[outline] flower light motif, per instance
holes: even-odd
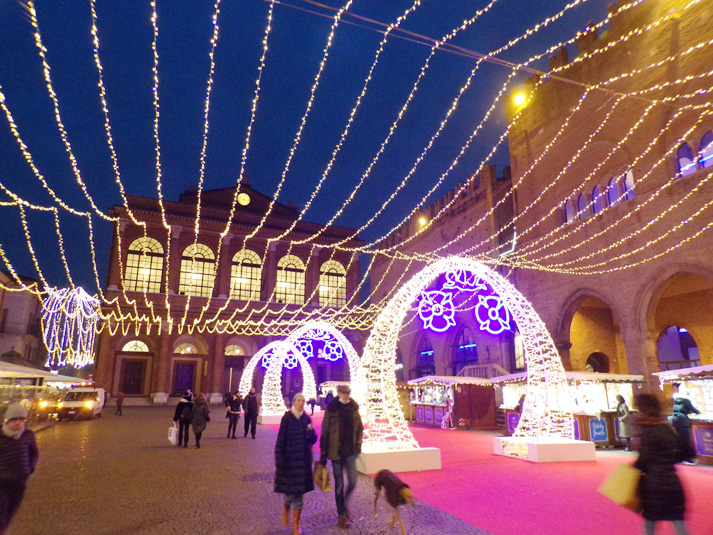
[[[478,303],[475,310],[475,315],[480,325],[480,330],[485,330],[492,334],[498,334],[506,330],[510,329],[510,313],[500,297],[496,296],[488,296],[480,295]]]
[[[337,340],[326,341],[324,345],[324,358],[330,361],[336,361],[343,357],[343,349]]]
[[[270,349],[263,354],[261,362],[262,367],[266,369],[268,368],[272,358],[274,351],[273,349]]]
[[[418,313],[420,318],[423,322],[424,328],[429,328],[437,332],[443,332],[449,328],[456,325],[454,317],[455,311],[453,300],[453,296],[450,292],[434,291],[425,291],[420,293],[420,301],[418,307]]]
[[[475,292],[482,290],[486,290],[487,286],[480,276],[475,273],[474,272],[462,269],[458,269],[456,270],[447,272],[445,275],[446,281],[443,286],[443,289],[454,289]]]
[[[294,345],[297,347],[304,357],[308,359],[312,357],[314,353],[313,345],[312,344],[312,340],[307,338],[301,338],[296,341]]]

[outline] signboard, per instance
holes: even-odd
[[[520,414],[516,412],[508,412],[507,417],[507,429],[509,433],[513,433],[518,425],[520,418]]]
[[[596,442],[603,442],[608,441],[608,433],[606,423],[606,419],[602,418],[591,418],[589,421],[590,437],[591,441]]]
[[[416,420],[421,422],[424,421],[424,407],[422,406],[417,406],[416,409]]]
[[[699,426],[693,426],[693,433],[696,451],[697,455],[713,456],[713,427]]]
[[[434,412],[435,422],[438,423],[442,422],[444,413],[444,408],[438,407],[434,409]]]
[[[575,440],[580,440],[579,421],[575,418],[573,422],[574,424],[574,436]]]
[[[428,423],[433,423],[433,407],[425,407],[425,422]]]

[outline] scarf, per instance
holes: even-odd
[[[26,430],[26,425],[23,425],[19,431],[15,431],[10,428],[7,424],[7,422],[4,422],[2,429],[3,434],[10,438],[15,440],[19,440],[21,435]]]
[[[304,410],[300,411],[297,411],[297,410],[293,408],[292,411],[291,411],[294,416],[299,420],[304,413]]]

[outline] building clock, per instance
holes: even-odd
[[[242,192],[241,194],[240,192],[237,198],[239,204],[243,206],[247,206],[250,202],[251,201],[250,196],[246,193]]]

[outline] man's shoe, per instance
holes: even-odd
[[[255,435],[252,435],[252,439],[255,439],[256,438]]]
[[[338,527],[343,528],[348,528],[349,526],[349,524],[346,517],[339,517],[338,520]]]

